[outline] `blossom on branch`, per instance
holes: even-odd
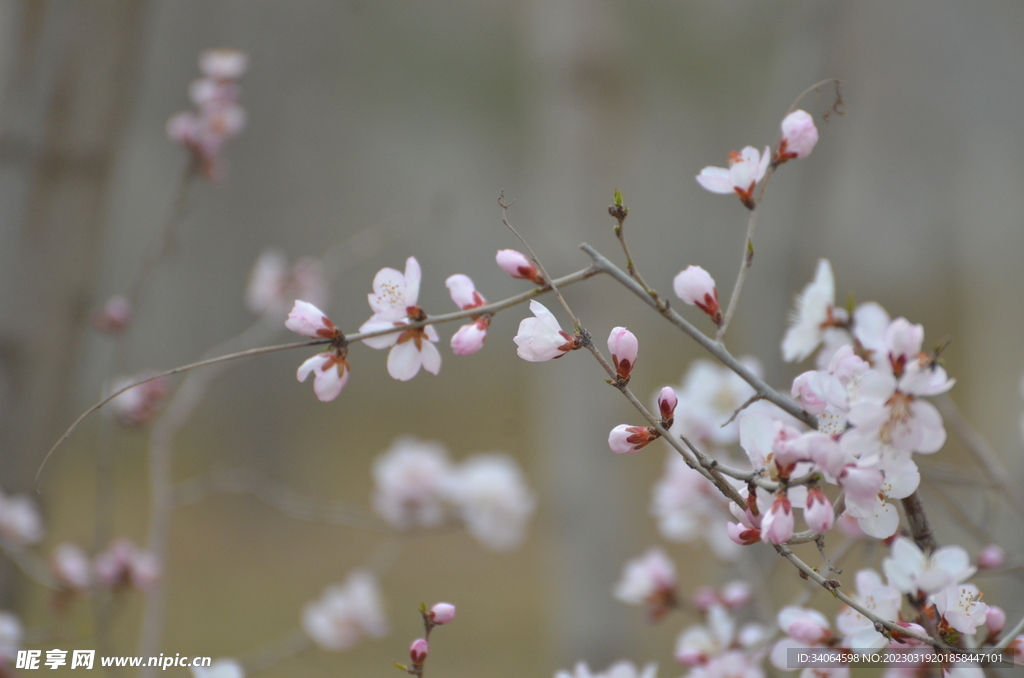
[[[483,346],[490,323],[490,315],[472,316],[473,322],[462,326],[452,337],[450,344],[454,353],[458,355],[469,355],[480,350]],[[453,301],[461,310],[468,310],[482,306],[487,303],[485,298],[476,290],[473,282],[469,277],[462,274],[454,274],[445,281]]]
[[[443,524],[445,517],[445,491],[452,469],[444,447],[438,443],[426,442],[403,436],[395,441],[389,450],[375,460],[373,466],[373,476],[375,483],[373,502],[376,512],[394,527],[404,530],[416,527],[437,527]]]
[[[673,285],[676,295],[685,303],[692,306],[696,306],[709,315],[718,326],[722,323],[723,315],[719,305],[717,288],[714,280],[706,270],[699,266],[691,265],[674,277]]]
[[[800,361],[809,356],[820,343],[827,329],[845,323],[847,319],[845,310],[835,308],[834,304],[835,294],[834,279],[830,263],[827,259],[819,259],[814,280],[808,284],[797,298],[791,326],[787,331],[782,342],[783,359],[787,362]]]
[[[539,285],[547,284],[540,272],[530,259],[523,254],[515,250],[507,249],[497,251],[496,258],[497,264],[507,273],[515,278],[524,279],[529,280]]]
[[[927,594],[936,593],[949,586],[958,584],[971,576],[977,569],[970,564],[969,556],[963,548],[954,545],[942,547],[927,555],[910,539],[898,536],[891,547],[891,555],[883,560],[883,567],[890,584],[904,593],[913,594],[923,593]]]
[[[319,339],[331,339],[332,349],[316,355],[303,362],[297,370],[297,380],[303,383],[310,374],[314,374],[314,391],[318,399],[324,402],[329,402],[338,396],[347,382],[349,373],[349,365],[347,359],[347,344],[342,333],[322,311],[312,304],[301,300],[296,300],[285,324],[286,328],[301,335]]]
[[[774,163],[777,166],[791,159],[807,157],[811,152],[818,141],[819,135],[812,116],[805,111],[799,109],[787,115],[781,123],[782,136],[775,154]]]
[[[573,337],[563,331],[552,313],[544,306],[534,299],[530,303],[530,309],[536,317],[523,319],[514,340],[518,347],[517,354],[526,361],[540,362],[558,358],[579,347]]]
[[[747,146],[740,152],[732,151],[729,155],[729,168],[709,166],[704,168],[696,178],[697,182],[708,191],[721,194],[736,193],[746,208],[753,210],[756,206],[753,196],[755,186],[766,174],[772,156],[767,146],[762,153],[752,146]]]
[[[307,604],[302,614],[302,626],[307,635],[325,650],[342,651],[350,649],[356,645],[365,637],[381,638],[389,632],[376,577],[367,570],[356,570],[350,574],[344,585],[334,585],[327,588],[319,600]]]
[[[615,427],[610,432],[608,440],[610,449],[617,454],[631,454],[637,452],[651,442],[659,438],[660,434],[653,427],[639,426],[631,426],[623,424]]]
[[[658,621],[676,605],[676,592],[677,582],[675,565],[660,548],[652,547],[643,556],[626,562],[622,575],[614,591],[615,597],[623,602],[634,605],[648,605],[651,621]]]
[[[638,352],[638,341],[635,335],[624,327],[616,327],[611,331],[608,341],[608,349],[612,356],[612,361],[618,379],[627,381],[635,365]]]

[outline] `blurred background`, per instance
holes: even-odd
[[[0,480],[4,493],[30,492],[40,460],[67,425],[97,397],[116,366],[129,373],[190,363],[256,321],[242,303],[249,270],[260,252],[273,245],[290,256],[332,256],[330,318],[349,333],[370,316],[366,300],[375,271],[415,255],[424,268],[420,306],[433,315],[454,310],[443,283],[448,274],[465,272],[490,301],[527,289],[494,265],[495,250],[519,245],[501,224],[498,192],[516,200],[509,217],[556,277],[587,266],[582,241],[622,261],[606,209],[617,187],[631,209],[626,228],[637,264],[649,283],[667,293],[678,270],[697,263],[713,274],[726,297],[740,260],[747,214],[737,200],[704,192],[692,178],[706,165],[724,165],[729,150],[775,143],[781,118],[800,91],[826,77],[840,78],[846,115],[821,122],[831,96],[804,99],[822,138],[810,159],[785,165],[772,182],[757,225],[755,262],[728,341],[732,353],[759,357],[769,381],[784,389],[801,367],[782,364],[778,350],[794,295],[811,279],[818,257],[833,261],[838,299],[872,300],[926,327],[926,347],[952,339],[943,357],[957,384],[951,395],[996,451],[1013,484],[1024,479],[1021,434],[1024,228],[1020,203],[1024,158],[1024,6],[1016,2],[872,1],[364,0],[3,1],[0,6]],[[372,563],[380,573],[393,633],[340,655],[312,649],[271,666],[266,676],[389,675],[420,631],[417,604],[447,600],[459,606],[457,623],[437,632],[428,671],[439,676],[546,676],[583,658],[602,670],[612,659],[655,660],[671,676],[673,638],[695,618],[673,615],[656,627],[610,595],[624,562],[658,542],[684,567],[683,592],[742,574],[711,559],[704,545],[665,544],[649,517],[650,489],[665,463],[658,445],[626,458],[609,453],[607,430],[638,418],[585,354],[534,365],[517,359],[511,340],[525,307],[498,314],[483,352],[453,357],[446,344],[455,326],[441,328],[442,371],[399,384],[386,375],[384,353],[353,346],[351,381],[336,402],[321,404],[293,372],[310,351],[285,352],[239,362],[218,378],[174,441],[172,474],[176,483],[241,468],[266,485],[326,506],[370,507],[372,460],[403,433],[445,443],[453,459],[498,449],[518,458],[539,501],[527,544],[511,553],[493,553],[458,529],[402,539],[350,525],[298,520],[241,493],[215,493],[175,511],[170,529],[162,652],[248,658],[277,645],[298,626],[302,606],[356,567]],[[153,268],[123,345],[92,331],[90,311],[131,284],[168,219],[188,157],[164,134],[167,117],[186,108],[201,49],[235,47],[251,55],[242,84],[248,127],[227,149],[228,175],[219,185],[193,181],[172,250]],[[56,453],[41,480],[39,502],[47,522],[42,554],[61,541],[92,543],[98,492],[110,497],[112,534],[146,542],[150,495],[145,432],[110,432],[94,416]],[[941,543],[961,543],[972,553],[994,538],[1021,564],[1021,524],[952,435],[944,451],[923,461],[922,497]],[[567,290],[568,301],[597,339],[623,324],[641,339],[633,390],[644,399],[679,379],[700,350],[609,280],[597,279]],[[4,563],[0,602],[23,617],[31,647],[93,647],[88,602],[56,615],[47,591]],[[1024,614],[1020,569],[983,581],[987,601],[1004,605],[1012,621]],[[112,646],[122,655],[136,652],[141,600],[128,597],[114,614]],[[779,571],[769,598],[778,607],[802,588],[792,571]],[[101,447],[112,470],[104,482],[96,472]],[[282,328],[266,342],[292,340]]]

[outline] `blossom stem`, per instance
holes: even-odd
[[[927,553],[935,550],[938,546],[932,531],[926,514],[916,491],[907,497],[901,500],[914,541],[921,550]]]
[[[753,238],[760,203],[764,193],[764,189],[773,171],[770,167],[765,174],[755,207],[750,211],[744,249],[740,267],[723,320],[716,333],[716,341],[722,343],[726,330],[735,312],[747,273],[752,264],[754,255]]]
[[[1005,633],[1002,638],[992,649],[995,650],[1004,650],[1009,647],[1010,644],[1013,643],[1017,636],[1024,633],[1024,618],[1022,618],[1012,629]]]

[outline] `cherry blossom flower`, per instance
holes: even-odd
[[[495,550],[507,550],[517,547],[525,538],[526,525],[535,508],[536,499],[528,487],[516,462],[507,455],[492,453],[471,457],[454,470],[448,477],[445,488],[447,497],[453,502],[471,534],[484,545]]]
[[[677,390],[678,402],[671,433],[684,436],[696,445],[713,448],[719,448],[736,443],[739,438],[738,424],[733,415],[754,395],[754,389],[738,375],[729,369],[704,359],[698,359],[691,364],[683,379],[682,387]],[[759,377],[762,371],[760,364],[752,357],[743,357],[739,361]],[[746,412],[782,412],[773,406],[757,402],[747,408]]]
[[[0,536],[15,546],[24,546],[38,543],[44,537],[44,530],[42,518],[34,501],[28,495],[21,495],[7,496],[0,492]]]
[[[613,428],[609,434],[608,442],[611,450],[618,454],[630,454],[635,453],[661,436],[653,427],[633,426],[622,424]]]
[[[432,606],[428,614],[428,618],[430,622],[436,625],[444,625],[450,623],[454,620],[456,612],[456,607],[450,603],[440,602]]]
[[[297,371],[297,380],[303,383],[310,374],[314,374],[314,391],[318,399],[324,402],[332,401],[340,394],[348,379],[349,369],[347,358],[347,344],[342,333],[323,312],[311,303],[297,299],[285,323],[286,328],[301,335],[319,339],[330,339],[332,348],[328,351],[313,356],[302,363]]]
[[[998,606],[990,605],[986,611],[985,624],[989,638],[993,638],[999,634],[1004,628],[1007,619],[1006,612]]]
[[[1006,552],[1000,545],[992,543],[985,546],[979,551],[977,558],[977,565],[979,569],[997,569],[1003,567],[1006,563]]]
[[[624,327],[616,327],[611,331],[608,341],[608,346],[618,378],[627,381],[636,362],[638,351],[638,342],[636,336]]]
[[[637,668],[633,663],[626,661],[620,661],[610,666],[603,672],[592,672],[587,664],[583,662],[577,663],[572,672],[561,670],[554,673],[554,678],[656,678],[657,670],[657,665],[652,663],[646,664],[642,670]]]
[[[794,520],[791,502],[785,493],[780,493],[776,497],[770,509],[763,517],[761,523],[761,538],[765,543],[780,544],[785,542],[792,537],[794,528]]]
[[[558,358],[578,347],[572,336],[562,331],[558,322],[550,311],[536,300],[531,300],[530,309],[536,317],[523,319],[514,340],[518,347],[517,354],[526,361],[540,362]]]
[[[95,556],[93,567],[97,581],[109,588],[119,588],[131,585],[142,591],[149,590],[161,576],[161,568],[159,562],[153,554],[138,547],[130,540],[122,538],[113,541],[107,549]]]
[[[381,269],[376,275],[373,282],[374,293],[368,295],[369,305],[375,314],[359,328],[359,332],[373,332],[388,329],[397,330],[380,336],[363,339],[364,344],[376,349],[390,348],[387,364],[388,373],[395,379],[405,381],[412,379],[422,368],[435,375],[439,373],[441,362],[440,354],[434,345],[440,339],[432,325],[398,331],[404,325],[425,320],[428,316],[417,306],[421,275],[421,269],[415,257],[408,257],[404,274],[394,269],[388,268]]]
[[[92,570],[89,558],[83,549],[74,543],[64,542],[55,547],[49,560],[50,570],[58,584],[65,589],[79,592],[86,591],[92,583]]]
[[[701,266],[691,265],[677,275],[674,279],[673,285],[676,295],[685,303],[692,306],[696,306],[710,316],[716,324],[721,324],[723,317],[719,305],[717,289],[713,278]]]
[[[863,569],[856,574],[856,593],[851,597],[866,609],[879,617],[889,620],[898,619],[902,598],[900,591],[894,587],[883,584],[881,577],[875,570]],[[836,618],[836,626],[840,633],[844,634],[843,646],[852,649],[878,649],[886,646],[890,642],[884,635],[875,629],[874,622],[849,606],[844,606]]]
[[[311,257],[300,258],[291,267],[283,253],[270,249],[261,253],[252,267],[245,295],[246,306],[254,313],[261,314],[272,312],[277,313],[297,299],[307,300],[311,306],[320,307],[326,305],[329,296],[327,283],[319,260]]]
[[[724,585],[721,590],[719,596],[722,603],[727,609],[734,610],[744,606],[752,600],[753,588],[749,582],[742,580],[735,580]]]
[[[698,666],[703,665],[727,652],[733,644],[735,633],[735,621],[725,608],[718,604],[713,604],[708,607],[704,624],[690,626],[681,633],[677,640],[674,655],[677,661],[687,666]]]
[[[774,163],[778,165],[795,158],[805,158],[811,153],[819,138],[818,131],[814,124],[813,117],[805,111],[799,109],[787,115],[781,123],[782,137],[775,154]]]
[[[833,275],[830,263],[827,259],[821,259],[818,263],[814,280],[808,284],[797,298],[792,324],[783,338],[782,351],[784,360],[790,362],[802,360],[812,353],[821,341],[828,327],[841,325],[847,321],[846,311],[834,307],[835,292]]]
[[[367,570],[356,570],[351,573],[344,585],[332,585],[326,589],[320,599],[306,605],[302,617],[303,628],[307,635],[324,649],[332,651],[342,651],[350,649],[366,637],[379,638],[389,633],[376,577]]]
[[[97,331],[107,334],[115,334],[121,332],[128,324],[131,318],[132,311],[131,302],[124,295],[114,295],[107,300],[102,307],[98,309],[92,314],[91,321],[93,326]]]
[[[415,527],[438,527],[445,521],[445,488],[452,470],[444,447],[437,443],[419,441],[413,438],[403,437],[395,441],[390,449],[375,460],[373,466],[373,476],[375,483],[373,502],[376,512],[390,524],[399,529],[409,529]]]
[[[544,285],[546,282],[537,268],[528,257],[518,251],[509,249],[504,249],[497,252],[496,257],[496,261],[501,268],[512,277],[529,280],[539,285]]]
[[[128,427],[142,426],[151,422],[156,416],[168,392],[169,384],[166,376],[146,381],[120,394],[111,400],[105,409],[105,413],[122,425]],[[109,384],[108,393],[113,393],[132,384],[152,377],[154,373],[150,370],[135,375],[115,378]]]
[[[746,207],[753,210],[756,206],[753,196],[754,187],[766,174],[771,158],[768,146],[762,154],[755,147],[747,146],[739,152],[732,151],[729,156],[729,167],[725,168],[709,166],[704,168],[696,178],[699,184],[708,191],[723,194],[735,192]]]
[[[472,316],[473,322],[462,326],[453,336],[450,344],[454,353],[458,355],[469,355],[480,350],[484,343],[490,323],[490,315]],[[454,274],[445,281],[453,301],[461,310],[467,310],[486,305],[486,299],[477,291],[471,279],[463,274]]]
[[[969,635],[975,634],[978,626],[986,622],[989,606],[981,601],[981,594],[978,588],[972,584],[954,585],[942,589],[933,595],[933,600],[937,610],[950,627]]]
[[[202,51],[199,58],[199,66],[202,73],[207,77],[222,80],[236,80],[244,75],[248,66],[248,55],[243,51],[227,48],[219,48]]]
[[[243,667],[237,660],[231,659],[219,659],[211,663],[211,667],[190,667],[194,678],[245,678]]]
[[[891,547],[891,555],[883,560],[883,567],[890,584],[904,593],[914,594],[921,593],[927,594],[936,593],[951,585],[958,584],[971,576],[977,570],[971,564],[967,553],[963,548],[954,545],[942,547],[926,556],[912,540],[904,537],[897,537]]]
[[[816,610],[790,606],[781,609],[777,616],[779,627],[787,635],[774,645],[769,656],[770,663],[779,670],[790,672],[797,669],[789,666],[789,651],[798,648],[815,648],[816,657],[829,653],[835,653],[835,666],[827,668],[806,668],[801,671],[800,678],[845,678],[849,673],[848,667],[842,665],[842,659],[836,650],[827,648],[832,639],[832,634],[827,618]]]
[[[657,621],[676,605],[676,590],[677,582],[675,565],[660,548],[652,547],[641,557],[628,561],[623,570],[622,576],[615,588],[614,594],[617,599],[632,605],[650,605],[650,619]]]
[[[865,534],[881,539],[891,536],[898,530],[899,517],[895,507],[886,500],[906,498],[916,490],[920,480],[919,470],[908,453],[890,452],[886,454],[862,458],[857,464],[846,466],[838,477],[838,482],[847,492],[846,513],[854,517]],[[845,435],[839,447],[845,450],[847,441]],[[877,485],[877,489],[872,495],[868,492]]]

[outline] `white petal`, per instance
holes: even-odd
[[[331,354],[327,353],[322,353],[315,355],[303,362],[298,369],[297,374],[297,378],[299,382],[304,382],[310,373],[320,368],[325,360],[329,359]]]
[[[405,270],[405,287],[404,298],[406,307],[416,306],[418,302],[418,297],[421,279],[421,269],[419,264],[415,257],[411,256],[407,259]]]
[[[318,399],[324,402],[329,402],[335,399],[341,392],[348,378],[348,370],[341,371],[340,366],[334,364],[326,370],[318,369],[314,376],[314,392]]]
[[[395,332],[378,336],[366,338],[362,340],[365,345],[375,349],[383,349],[395,345],[400,335],[400,328],[396,328],[394,322],[375,316],[362,324],[359,329],[359,333],[376,331],[395,328]]]
[[[429,342],[423,342],[420,351],[422,365],[425,370],[435,375],[438,375],[441,365],[441,355],[433,343]]]
[[[734,189],[730,176],[729,170],[725,168],[709,166],[703,169],[700,174],[696,176],[696,180],[702,187],[711,192],[722,194],[733,193]]]
[[[389,354],[387,362],[388,373],[396,380],[407,381],[413,378],[418,372],[422,364],[420,351],[416,347],[414,341],[407,341],[403,343],[394,345]]]

